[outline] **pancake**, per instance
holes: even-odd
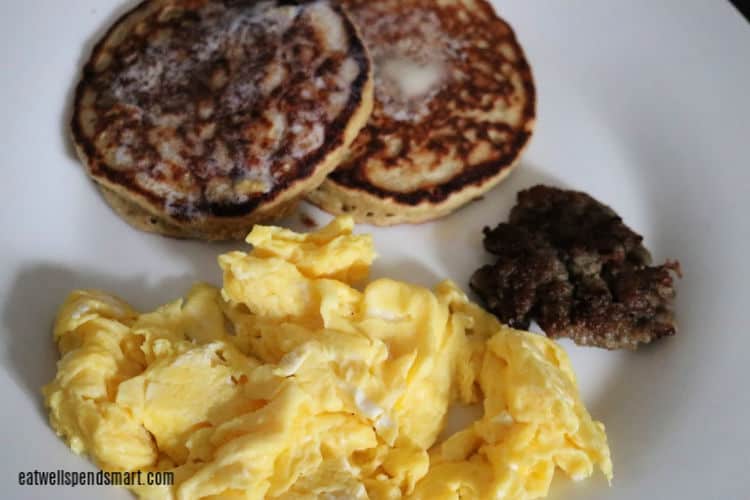
[[[77,88],[72,125],[74,143],[85,168],[113,209],[137,228],[171,236],[219,240],[244,238],[253,224],[285,215],[305,193],[318,186],[342,159],[343,154],[366,122],[372,107],[372,77],[369,56],[353,24],[337,3],[326,0],[291,1],[225,0],[154,0],[143,2],[118,20],[94,49]]]
[[[510,26],[498,17],[488,3],[482,0],[383,0],[376,2],[361,0],[343,0],[343,4],[362,34],[375,68],[375,108],[367,125],[356,140],[343,164],[307,199],[333,214],[349,213],[358,221],[380,225],[422,222],[445,215],[481,195],[501,181],[513,168],[531,136],[535,120],[535,90],[529,64]]]

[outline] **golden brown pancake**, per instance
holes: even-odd
[[[284,215],[303,194],[316,187],[339,163],[343,154],[366,122],[372,106],[372,79],[369,58],[354,26],[337,3],[327,0],[288,1],[228,0],[147,0],[119,19],[93,50],[76,93],[72,126],[75,144],[89,175],[97,182],[111,206],[135,227],[172,236],[211,239],[242,239],[254,223]]]
[[[308,199],[333,214],[349,213],[361,222],[387,225],[405,222],[420,222],[443,216],[492,188],[509,173],[530,139],[535,122],[535,90],[530,68],[510,26],[496,15],[490,4],[483,0],[455,0],[436,2],[432,0],[343,0],[343,4],[360,30],[371,55],[375,69],[375,107],[368,124],[355,141],[346,159]]]

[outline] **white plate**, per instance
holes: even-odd
[[[747,499],[747,465],[750,461],[750,392],[747,387],[750,340],[747,330],[750,236],[748,227],[750,175],[750,27],[727,2],[689,1],[507,0],[498,8],[516,29],[533,66],[539,90],[539,129],[519,171],[484,199],[439,222],[412,227],[373,230],[381,257],[376,272],[431,285],[446,276],[465,286],[472,270],[485,258],[480,243],[480,228],[505,218],[517,190],[541,182],[579,188],[612,205],[637,230],[641,231],[657,259],[680,258],[686,276],[678,285],[679,335],[634,353],[614,353],[565,345],[569,349],[590,411],[607,425],[615,466],[615,480],[610,490],[601,478],[575,485],[557,480],[553,498],[610,499]],[[2,489],[4,498],[129,498],[127,492],[111,488],[17,487],[18,472],[36,470],[94,470],[87,461],[72,454],[47,425],[38,388],[52,378],[56,359],[49,330],[57,306],[72,287],[97,287],[118,293],[139,307],[149,308],[183,293],[194,279],[218,281],[216,254],[234,246],[175,241],[134,231],[114,215],[103,202],[72,155],[67,140],[67,108],[80,65],[95,38],[125,6],[118,0],[40,0],[5,4],[0,21],[1,72],[0,85],[2,151],[0,277],[2,347],[0,376]]]

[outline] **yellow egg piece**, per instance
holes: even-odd
[[[151,499],[315,499],[319,498],[388,499],[528,499],[545,497],[556,470],[576,480],[590,476],[597,467],[611,480],[612,466],[604,426],[592,419],[581,401],[572,367],[563,349],[545,337],[504,327],[448,281],[433,290],[385,278],[354,288],[368,276],[375,254],[371,236],[353,234],[353,220],[343,216],[315,233],[301,234],[277,227],[256,226],[246,240],[254,246],[250,252],[231,252],[218,257],[224,275],[222,289],[199,283],[183,298],[148,313],[138,313],[120,299],[99,291],[74,291],[60,308],[53,333],[61,354],[55,379],[43,389],[52,427],[77,453],[86,454],[105,471],[171,471],[174,484],[129,486],[139,497]],[[449,409],[452,405],[482,404],[483,416],[438,443]]]

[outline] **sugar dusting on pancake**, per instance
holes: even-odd
[[[295,2],[178,0],[167,2],[145,2],[117,23],[92,56],[77,94],[74,136],[93,178],[127,198],[132,192],[149,205],[143,208],[161,213],[176,222],[202,218],[244,216],[267,203],[274,202],[292,186],[312,176],[327,153],[343,145],[343,133],[362,104],[369,75],[369,61],[351,23],[335,4],[325,0]]]

